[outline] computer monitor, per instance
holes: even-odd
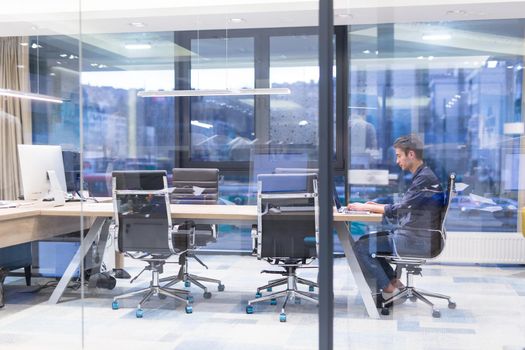
[[[45,198],[48,194],[50,190],[50,181],[48,178],[48,170],[54,171],[61,191],[65,193],[67,189],[64,172],[64,166],[61,146],[53,145],[18,145],[21,175],[23,188],[24,199],[29,200],[39,200]]]
[[[274,174],[278,168],[280,173],[284,173],[286,169],[311,169],[315,162],[316,158],[314,157],[315,151],[312,146],[306,145],[258,145],[252,149],[250,163],[249,202],[254,203],[257,190],[257,176],[263,174]]]
[[[68,192],[73,192],[80,191],[80,174],[81,170],[80,159],[80,153],[75,151],[62,151],[62,155],[63,159],[65,175],[66,187]]]

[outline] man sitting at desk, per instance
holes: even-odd
[[[356,253],[366,279],[372,291],[382,292],[382,297],[386,299],[393,295],[403,285],[388,262],[384,258],[372,257],[373,253],[389,255],[396,254],[403,256],[431,256],[433,251],[440,248],[441,242],[440,236],[427,230],[440,228],[440,213],[443,203],[443,192],[439,180],[431,169],[426,166],[423,161],[423,142],[415,135],[406,135],[398,138],[393,145],[396,155],[396,162],[402,170],[409,170],[413,175],[409,188],[398,203],[390,204],[380,204],[373,202],[348,204],[349,210],[363,210],[383,214],[386,218],[393,219],[398,223],[397,227],[391,231],[385,231],[364,235],[356,243]]]

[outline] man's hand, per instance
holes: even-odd
[[[348,210],[362,211],[366,211],[370,209],[367,208],[367,204],[369,203],[361,203],[357,202],[355,203],[349,203],[347,206]]]

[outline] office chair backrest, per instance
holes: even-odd
[[[257,251],[259,258],[302,259],[317,257],[318,224],[317,174],[275,174],[265,175],[258,175],[258,233],[259,237]]]
[[[446,240],[446,232],[445,225],[451,202],[456,193],[455,185],[456,179],[456,173],[451,173],[448,178],[447,184],[447,188],[445,193],[443,209],[442,208],[441,226],[441,230],[444,240]]]
[[[183,204],[216,204],[218,200],[218,192],[219,170],[214,168],[173,168],[173,183],[174,189],[171,196],[172,203]]]
[[[115,214],[115,220],[118,226],[118,247],[120,252],[146,252],[152,254],[171,254],[175,253],[173,240],[171,234],[171,217],[167,187],[167,177],[165,171],[116,171],[112,173],[113,179],[113,199]]]

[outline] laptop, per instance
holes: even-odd
[[[370,214],[370,212],[369,211],[365,211],[349,210],[346,206],[342,206],[342,204],[339,199],[335,186],[334,185],[333,192],[334,190],[333,196],[334,202],[336,206],[337,210],[338,213],[347,214]]]

